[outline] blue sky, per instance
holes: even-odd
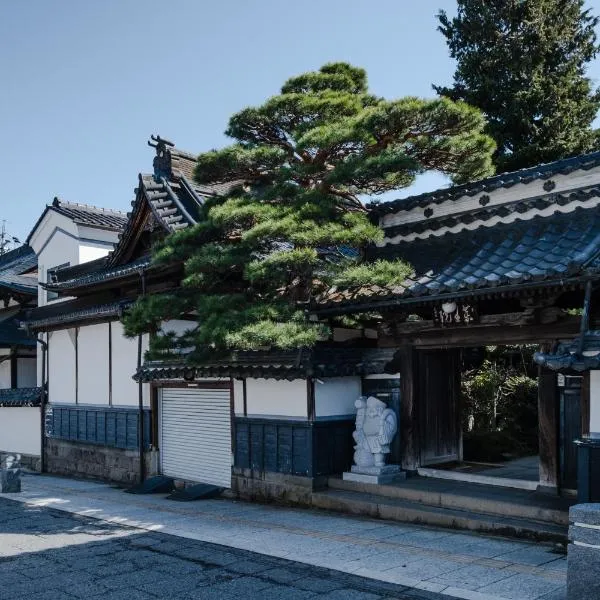
[[[10,233],[24,239],[45,205],[56,195],[66,200],[128,210],[139,172],[151,172],[153,152],[145,143],[152,132],[171,139],[182,149],[198,152],[228,143],[223,133],[230,114],[275,94],[288,76],[317,68],[326,62],[343,60],[366,68],[372,91],[389,99],[406,95],[433,97],[431,83],[450,83],[454,69],[441,34],[437,33],[435,15],[441,7],[453,13],[455,0],[304,0],[295,3],[278,0],[101,0],[30,0],[0,3],[0,132],[0,172],[4,190],[0,204],[0,220],[5,219]],[[439,176],[427,176],[416,184],[414,192],[428,191],[444,183]],[[600,83],[600,66],[596,60],[588,75]],[[600,12],[600,0],[588,3],[596,13]]]

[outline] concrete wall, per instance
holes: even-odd
[[[13,452],[36,456],[40,456],[40,411],[39,407],[0,407],[0,452]]]
[[[50,332],[48,336],[48,359],[49,371],[48,375],[49,389],[49,401],[56,404],[76,402],[76,339],[76,330],[74,328]]]
[[[247,412],[249,416],[307,418],[307,385],[306,380],[283,381],[271,379],[246,379],[247,401]]]
[[[354,404],[357,398],[361,396],[361,377],[340,377],[338,378],[327,378],[315,381],[315,401],[316,417],[346,416],[353,415],[356,411]]]
[[[600,370],[592,370],[589,372],[590,376],[590,434],[600,438]]]

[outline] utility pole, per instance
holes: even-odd
[[[13,244],[20,244],[20,241],[16,237],[9,235],[6,231],[6,220],[2,220],[2,226],[0,232],[0,257],[12,249],[10,246]]]

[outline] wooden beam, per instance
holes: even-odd
[[[495,327],[477,325],[448,328],[438,328],[430,330],[401,333],[391,333],[380,337],[379,345],[383,347],[394,347],[406,344],[422,349],[434,348],[465,347],[472,347],[488,345],[499,345],[550,342],[560,339],[571,339],[578,335],[580,327],[580,318],[576,316],[569,316],[553,323],[534,324],[511,326],[507,325]]]
[[[557,381],[555,372],[540,366],[538,370],[538,407],[539,429],[539,465],[540,487],[542,491],[557,492],[559,483],[559,407]],[[549,346],[542,344],[539,351],[545,352],[549,351]]]
[[[415,471],[419,466],[419,442],[418,438],[419,426],[416,402],[417,398],[416,381],[417,383],[415,352],[414,348],[408,344],[399,347],[396,359],[400,366],[400,384],[401,388],[400,407],[400,431],[401,465],[404,470]]]

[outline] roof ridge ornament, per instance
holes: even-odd
[[[169,140],[160,137],[160,135],[151,135],[147,143],[151,147],[155,148],[156,154],[153,161],[154,175],[155,180],[158,181],[163,177],[168,180],[172,177],[171,148],[174,148],[175,144]]]

